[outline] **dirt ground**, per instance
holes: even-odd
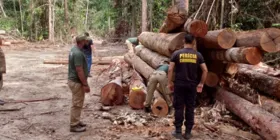
[[[99,105],[99,99],[100,89],[104,84],[104,80],[98,76],[102,70],[109,66],[102,66],[92,65],[92,73],[93,77],[89,79],[89,84],[91,88],[91,93],[87,94],[83,112],[82,119],[88,126],[87,131],[83,133],[73,133],[69,132],[69,116],[71,101],[71,93],[67,85],[67,65],[51,65],[43,64],[43,60],[67,59],[71,45],[53,45],[46,43],[28,43],[16,46],[2,47],[6,56],[7,72],[4,76],[4,84],[3,88],[0,92],[0,99],[7,101],[50,98],[58,98],[53,100],[29,103],[10,103],[0,106],[0,109],[15,108],[20,109],[20,111],[6,112],[0,112],[0,140],[172,140],[170,133],[173,129],[172,125],[173,117],[157,118],[145,113],[141,110],[131,110],[128,105],[118,106],[113,107],[109,112],[112,116],[127,115],[137,115],[147,121],[144,125],[116,125],[111,120],[102,118],[103,112],[96,109]],[[196,125],[194,126],[193,137],[194,140],[235,140],[246,139],[241,136],[231,134],[215,132],[215,130],[207,129],[202,123],[201,113],[196,112]],[[118,43],[117,44],[101,45],[97,45],[98,56],[106,56],[123,55],[127,50],[125,46]]]

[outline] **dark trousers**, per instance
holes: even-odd
[[[185,118],[185,122],[184,124],[186,128],[186,132],[189,133],[190,133],[193,127],[194,123],[194,113],[196,96],[197,92],[196,89],[196,85],[185,85],[183,86],[175,85],[174,90],[174,94],[173,105],[175,109],[175,119],[174,124],[176,128],[177,129],[181,129],[184,120]],[[184,117],[184,113],[185,111],[185,115]]]

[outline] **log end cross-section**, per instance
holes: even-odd
[[[158,91],[155,91],[154,94],[154,98],[155,96],[154,102],[152,106],[152,110],[153,114],[159,117],[164,117],[168,114],[169,108],[168,110],[168,106],[165,100],[163,99]]]
[[[280,51],[280,29],[273,28],[269,28],[266,30],[264,30],[264,34],[262,35],[260,40],[260,44],[263,50],[267,52],[276,52]]]

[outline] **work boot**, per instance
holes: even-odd
[[[185,138],[182,136],[182,130],[180,129],[175,128],[177,129],[175,130],[171,133],[173,137],[174,136],[176,139],[180,139],[180,140]]]
[[[191,133],[187,132],[184,134],[184,138],[187,140],[190,140],[192,136]]]
[[[85,132],[86,130],[86,128],[79,125],[75,125],[77,126],[71,126],[70,128],[70,132]]]
[[[81,122],[80,121],[78,125],[82,127],[86,127],[87,125],[85,123]]]
[[[144,111],[147,113],[150,113],[151,112],[151,108],[149,107],[144,107]]]

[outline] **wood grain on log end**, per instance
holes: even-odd
[[[262,49],[267,52],[276,52],[280,51],[280,29],[272,28],[270,28],[264,31],[266,32],[261,36],[260,43]]]
[[[216,74],[212,72],[208,72],[207,77],[205,82],[205,86],[206,85],[210,87],[214,87],[218,85],[219,81],[219,76]]]
[[[245,56],[248,63],[254,65],[255,65],[261,62],[261,61],[263,57],[262,58],[262,53],[258,48],[254,47],[249,47],[251,48],[246,48]]]
[[[146,93],[141,90],[137,90],[135,91],[131,91],[129,95],[129,104],[131,108],[136,109],[142,109],[144,108],[144,104],[146,96]]]
[[[234,63],[228,63],[226,67],[226,69],[225,73],[230,75],[233,76],[238,72],[238,64]]]
[[[228,49],[233,47],[236,41],[236,36],[234,32],[228,29],[227,30],[223,30],[223,31],[219,33],[218,38],[217,38],[219,46],[224,49]]]
[[[152,110],[153,114],[159,117],[163,117],[167,116],[168,112],[168,106],[165,100],[161,98],[156,98],[158,99],[155,99],[153,104],[152,106]]]
[[[167,104],[165,100],[162,97],[160,93],[156,90],[154,93],[154,101],[152,107],[152,111],[154,115],[160,117],[164,117],[168,115],[168,113],[169,109]]]
[[[124,99],[124,97],[123,90],[121,86],[115,83],[110,83],[106,85],[101,89],[101,98],[100,100],[102,104],[108,106],[117,105],[121,105],[123,103]]]
[[[195,20],[191,21],[187,21],[184,26],[184,30],[193,35],[196,37],[202,37],[202,38],[206,35],[208,31],[208,27],[206,23],[204,21],[198,20]]]

